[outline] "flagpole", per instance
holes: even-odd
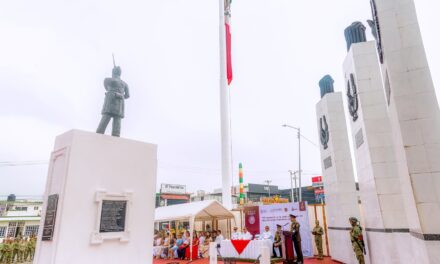
[[[221,158],[222,166],[221,170],[222,176],[222,202],[225,207],[232,210],[231,190],[232,186],[232,166],[231,143],[230,109],[229,94],[229,88],[227,84],[226,65],[226,42],[225,19],[224,11],[225,9],[225,0],[219,0],[219,37],[220,43],[219,47],[220,51],[220,106],[221,132]]]

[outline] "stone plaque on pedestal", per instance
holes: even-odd
[[[59,195],[57,194],[53,194],[48,197],[48,201],[47,203],[45,219],[43,229],[42,240],[45,241],[51,241],[53,237],[54,229],[56,218],[57,208]]]
[[[126,215],[127,201],[114,201],[104,200],[102,203],[101,215],[99,232],[103,233],[104,232],[123,232],[125,229],[125,219]]]

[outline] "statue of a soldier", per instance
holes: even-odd
[[[102,134],[104,134],[109,121],[113,118],[112,131],[112,136],[119,137],[120,135],[121,123],[121,119],[124,118],[124,100],[129,98],[129,92],[128,85],[120,78],[121,74],[121,67],[114,65],[112,72],[112,78],[104,78],[104,86],[106,91],[105,95],[105,99],[102,111],[102,117],[96,132]]]

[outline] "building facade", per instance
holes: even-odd
[[[38,233],[42,209],[43,202],[39,200],[16,199],[14,195],[9,195],[7,200],[0,201],[0,242],[9,237],[29,237]]]
[[[190,194],[186,192],[186,186],[184,185],[172,184],[161,184],[160,192],[156,194],[156,208],[159,207],[174,205],[178,204],[189,203],[190,201]]]

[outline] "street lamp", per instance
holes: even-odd
[[[289,126],[291,125],[284,124],[283,127],[297,130],[298,144],[298,149],[299,157],[298,155],[299,163],[299,168],[298,172],[299,178],[299,199],[300,203],[302,201],[302,197],[301,172],[302,172],[301,167],[301,132],[299,127]]]
[[[291,185],[291,200],[292,202],[296,202],[298,196],[297,179],[296,175],[298,172],[299,171],[295,171],[289,170]],[[295,185],[293,189],[293,181]]]
[[[270,198],[271,193],[270,192],[270,186],[271,180],[265,180],[265,183],[267,184],[268,190],[268,194]]]

